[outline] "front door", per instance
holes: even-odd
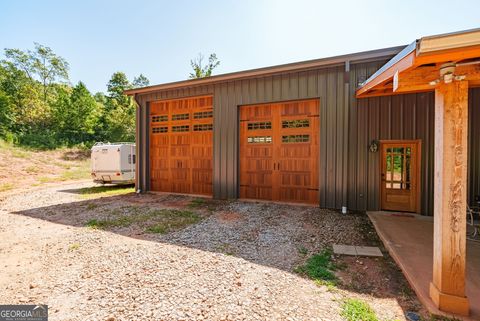
[[[419,141],[383,141],[381,145],[382,158],[381,177],[381,205],[382,209],[386,210],[410,212],[420,212],[420,204],[420,164],[421,146]]]
[[[279,201],[318,204],[319,200],[318,157],[319,153],[319,100],[308,100],[246,106],[240,108],[240,198],[275,200]]]

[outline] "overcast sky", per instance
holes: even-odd
[[[71,83],[83,80],[92,92],[105,91],[107,82],[114,71],[124,71],[130,79],[141,73],[147,76],[152,84],[162,83],[186,79],[190,71],[189,60],[201,52],[206,56],[214,51],[222,62],[214,74],[223,73],[407,44],[419,37],[480,27],[480,1],[444,1],[398,0],[394,1],[340,0],[317,1],[299,0],[286,1],[278,0],[161,1],[119,0],[43,1],[0,0],[0,48],[32,49],[34,41],[50,47],[70,63]]]

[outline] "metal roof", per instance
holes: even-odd
[[[367,51],[344,55],[334,56],[326,58],[305,61],[254,69],[217,75],[205,78],[185,80],[138,88],[127,90],[124,93],[128,95],[132,95],[146,93],[154,91],[209,84],[231,80],[235,80],[259,76],[263,76],[282,72],[299,71],[325,66],[342,64],[347,61],[352,62],[359,62],[384,57],[389,57],[397,54],[406,46],[396,46],[387,48]]]
[[[362,87],[368,83],[389,68],[402,59],[408,55],[416,49],[417,41],[415,41],[406,47],[396,55],[389,61],[384,65],[365,81],[359,86]]]
[[[480,44],[480,28],[472,29],[429,36],[426,36],[414,41],[395,56],[371,76],[364,82],[360,85],[359,89],[365,86],[375,79],[380,75],[416,50],[415,57],[421,56],[422,54],[451,49],[472,46]]]

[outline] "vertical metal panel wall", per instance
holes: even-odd
[[[147,191],[149,178],[147,156],[148,142],[148,115],[146,111],[149,101],[186,97],[209,94],[214,95],[214,197],[224,199],[238,197],[238,108],[242,105],[301,99],[316,98],[320,99],[320,206],[327,208],[339,208],[343,205],[356,210],[378,210],[380,204],[379,153],[372,153],[367,149],[371,140],[392,139],[422,139],[422,213],[432,215],[433,209],[433,196],[434,98],[433,93],[425,93],[371,98],[356,100],[354,94],[359,82],[364,81],[388,60],[383,59],[372,63],[351,63],[349,73],[345,75],[345,64],[298,72],[292,72],[180,89],[166,90],[137,96],[141,110],[141,117],[136,123],[142,130],[137,143],[147,147],[139,150],[139,159],[144,167],[140,171],[140,187]],[[472,154],[477,166],[475,179],[471,179],[471,195],[480,193],[480,139],[471,139],[471,143],[475,150]],[[480,105],[476,103],[475,117],[480,121]],[[480,129],[471,127],[479,138]],[[476,101],[480,101],[480,96],[477,90],[476,95]],[[349,95],[344,91],[349,88]]]

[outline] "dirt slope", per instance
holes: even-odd
[[[74,149],[62,149],[43,151],[31,150],[11,145],[0,141],[0,194],[10,193],[15,190],[38,186],[49,183],[74,180],[86,179],[90,179],[90,158],[88,150]]]

